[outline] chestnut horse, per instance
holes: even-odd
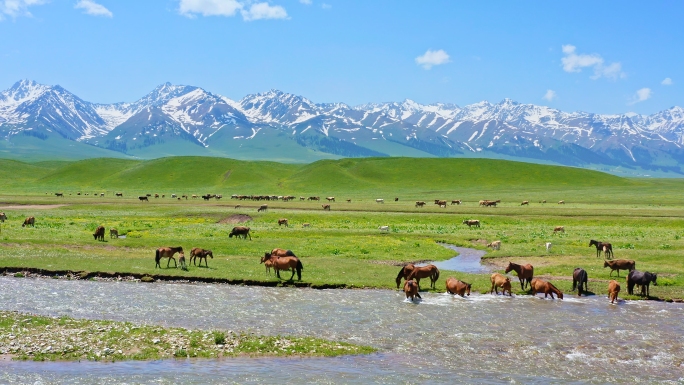
[[[465,295],[469,296],[471,291],[471,284],[458,280],[450,276],[446,281],[446,289],[449,294],[456,294],[462,297]]]
[[[620,286],[618,282],[614,280],[610,280],[608,288],[608,294],[612,304],[616,301],[618,301],[618,294],[620,291]]]
[[[265,253],[264,257],[261,258],[261,263],[265,263],[267,261],[271,261],[272,265],[276,272],[277,277],[280,278],[280,270],[292,270],[292,274],[289,280],[293,280],[294,275],[296,270],[299,280],[301,281],[301,271],[303,270],[303,266],[301,262],[293,253],[292,256],[280,256],[280,257],[273,253]],[[290,253],[292,252],[288,250]]]
[[[521,290],[524,290],[527,285],[530,284],[533,277],[533,267],[531,264],[521,265],[510,262],[509,263],[504,273],[508,273],[513,270],[517,273],[521,286]]]
[[[95,240],[99,240],[104,241],[105,230],[104,226],[100,226],[102,225],[98,226],[93,235]]]
[[[415,279],[418,285],[419,290],[420,288],[420,279],[429,277],[431,281],[430,287],[435,289],[435,284],[439,277],[439,270],[435,265],[429,264],[430,265],[419,267],[414,267],[413,271],[408,276],[407,280]]]
[[[155,258],[156,263],[155,268],[161,268],[160,261],[162,258],[168,258],[167,267],[168,268],[171,260],[173,259],[175,267],[177,267],[177,263],[175,258],[173,257],[176,252],[180,253],[180,255],[184,257],[183,248],[179,246],[180,247],[164,247],[156,249]]]
[[[541,279],[534,278],[531,283],[532,294],[535,295],[542,292],[545,294],[545,299],[549,294],[554,299],[553,293],[555,293],[559,299],[563,299],[563,293],[550,283]]]
[[[399,289],[402,278],[406,280],[408,277],[413,271],[415,267],[414,264],[409,263],[403,266],[402,267],[398,274],[396,278],[396,281],[397,289]]]
[[[205,267],[208,267],[208,263],[207,256],[211,257],[213,260],[213,253],[211,250],[207,250],[199,248],[194,248],[191,250],[189,263],[193,263],[196,267],[197,259],[199,259],[199,267],[201,267],[201,262],[203,258],[205,261]]]
[[[410,279],[405,282],[404,287],[404,291],[407,299],[411,298],[411,301],[414,301],[416,297],[422,299],[418,291],[419,291],[419,287],[415,280]]]
[[[510,278],[507,277],[499,273],[494,273],[490,276],[490,280],[492,284],[491,287],[490,294],[496,292],[498,295],[498,287],[502,287],[502,294],[505,295],[505,292],[508,291],[510,296],[512,296]]]
[[[587,273],[584,269],[580,268],[575,268],[573,274],[573,286],[572,291],[578,290],[578,296],[581,296],[583,291],[588,293],[588,278]]]
[[[35,227],[35,217],[31,216],[27,218],[26,218],[23,224],[22,223],[22,227],[26,227],[28,226]]]
[[[604,251],[606,255],[606,259],[610,259],[613,257],[613,253],[612,246],[610,243],[597,241],[592,239],[591,241],[590,239],[589,247],[594,246],[596,247],[597,254],[597,258],[599,257],[601,252]]]

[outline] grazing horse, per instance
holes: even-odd
[[[563,299],[563,293],[550,283],[541,279],[536,278],[531,281],[532,296],[542,292],[545,294],[545,299],[549,294],[554,300],[554,292],[559,299]]]
[[[411,301],[415,301],[415,297],[422,299],[422,298],[419,293],[419,287],[415,280],[410,279],[412,280],[407,280],[404,285],[404,291],[407,299],[411,298]]]
[[[110,238],[118,238],[118,230],[114,228],[110,229]]]
[[[31,216],[27,218],[26,218],[23,224],[22,223],[22,227],[26,227],[28,226],[35,227],[35,217]]]
[[[118,192],[114,194],[116,195],[114,196],[119,197],[123,197],[123,193],[119,192]]]
[[[565,201],[564,200],[560,200],[558,203],[559,204],[565,204]]]
[[[413,271],[415,267],[414,264],[409,263],[403,266],[402,267],[398,274],[396,278],[396,281],[397,289],[399,289],[402,278],[406,280],[407,280],[409,276]]]
[[[279,218],[277,222],[279,226],[279,227],[284,224],[287,227],[289,227],[288,220],[289,219],[283,218],[280,219]]]
[[[588,293],[588,277],[587,273],[584,269],[577,267],[579,268],[574,269],[573,276],[573,286],[572,291],[578,290],[578,296],[581,296],[583,291]]]
[[[652,273],[648,272],[642,272],[634,270],[628,274],[626,281],[628,286],[628,294],[633,295],[633,289],[635,285],[641,285],[641,295],[648,297],[650,296],[649,288],[652,281],[655,287],[657,284],[657,274]]]
[[[472,226],[475,226],[479,228],[480,226],[480,221],[478,220],[465,220],[461,223],[466,224],[470,227],[469,228]]]
[[[439,277],[439,269],[435,265],[429,264],[430,265],[419,267],[415,267],[409,276],[408,276],[407,280],[415,279],[418,285],[420,290],[420,279],[429,277],[431,281],[430,287],[435,289],[435,284]]]
[[[263,211],[267,211],[268,207],[268,205],[264,204],[265,205],[261,205],[257,211],[259,212]]]
[[[498,287],[502,287],[502,294],[505,295],[505,292],[508,291],[510,296],[512,296],[511,289],[511,283],[509,278],[499,273],[494,273],[490,276],[491,286],[490,294],[495,292],[498,296]]]
[[[460,200],[452,200],[451,203],[451,205],[459,205],[463,202]]]
[[[301,281],[301,271],[303,270],[303,266],[301,262],[293,253],[292,256],[278,256],[273,253],[265,253],[264,257],[261,258],[261,263],[265,263],[265,262],[270,260],[276,272],[277,277],[280,279],[280,270],[292,270],[292,275],[289,280],[293,280],[294,275],[296,270],[299,280]],[[288,252],[292,252],[288,250]]]
[[[0,222],[3,222],[8,219],[5,213],[4,212],[0,212]]]
[[[98,226],[93,235],[95,240],[99,240],[104,241],[105,227],[100,225],[101,226]]]
[[[554,231],[553,229],[554,234],[558,232],[562,232],[565,233],[565,231],[564,226],[558,226],[554,227]]]
[[[471,291],[471,284],[458,280],[450,276],[446,281],[446,291],[450,294],[456,294],[462,297],[465,295],[469,296]]]
[[[423,201],[416,201],[415,203],[415,207],[423,207],[425,206],[425,202]]]
[[[56,197],[64,197],[64,194],[59,192],[54,194]]]
[[[330,202],[335,202],[335,197],[326,197],[326,200]]]
[[[610,261],[604,260],[604,267],[610,267],[611,269],[609,276],[612,276],[612,272],[617,269],[617,274],[619,278],[619,272],[622,268],[622,270],[627,270],[631,271],[635,270],[635,261],[631,260],[624,260],[622,259]]]
[[[376,199],[376,201],[375,199],[376,203],[384,203],[384,199]]]
[[[328,210],[329,212],[331,208],[330,204],[323,204],[322,206],[323,210]]]
[[[251,241],[250,229],[249,227],[241,226],[237,226],[233,228],[229,234],[229,238],[232,238],[234,235],[237,238],[241,236],[246,240],[248,236]]]
[[[199,257],[199,267],[201,267],[201,262],[203,258],[205,261],[205,267],[209,268],[208,267],[207,256],[211,257],[213,260],[213,253],[211,250],[207,250],[200,248],[194,248],[191,250],[189,263],[191,263],[196,266],[197,260]]]
[[[609,259],[611,259],[613,254],[612,250],[612,246],[610,243],[597,241],[592,239],[591,241],[590,239],[589,247],[594,246],[596,247],[597,254],[597,258],[600,257],[601,250],[606,252],[607,259]],[[608,254],[610,254],[610,258],[608,256]]]
[[[495,241],[494,241],[488,244],[487,243],[487,247],[491,247],[494,250],[500,250],[501,245],[501,241],[499,240]]]
[[[614,280],[610,280],[608,288],[608,294],[612,304],[616,301],[618,301],[618,294],[620,291],[620,286],[618,282]]]
[[[142,202],[144,201],[149,202],[148,197],[146,196],[139,196],[139,200]]]
[[[521,203],[521,207],[523,205],[528,205],[529,207],[529,201],[524,201]]]
[[[155,268],[161,268],[160,261],[162,258],[168,258],[167,267],[168,268],[171,261],[173,258],[175,267],[177,267],[177,263],[173,255],[178,252],[182,256],[184,257],[183,248],[179,246],[180,247],[162,247],[157,249],[155,253],[155,261],[156,263]]]
[[[521,286],[521,290],[524,290],[527,285],[530,284],[533,278],[533,274],[534,270],[532,265],[530,264],[521,265],[510,262],[509,263],[504,273],[508,273],[513,270],[517,273]]]

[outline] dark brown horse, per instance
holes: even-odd
[[[35,217],[31,216],[27,218],[26,218],[23,224],[22,223],[22,227],[26,227],[28,226],[35,227]]]
[[[578,290],[578,296],[581,296],[583,291],[588,293],[588,277],[587,273],[584,269],[580,268],[575,268],[573,274],[573,286],[572,291]]]
[[[237,238],[242,236],[246,241],[248,235],[250,240],[251,240],[250,228],[249,227],[241,226],[237,226],[233,228],[229,234],[229,238],[231,238],[234,236]]]
[[[532,290],[533,295],[544,292],[546,299],[549,294],[554,299],[553,293],[555,293],[559,299],[563,299],[563,293],[559,290],[553,285],[549,282],[536,278],[532,280],[530,285]]]
[[[104,240],[105,230],[104,226],[100,226],[102,225],[98,226],[93,235],[95,240],[105,241]]]
[[[610,259],[613,257],[613,253],[612,246],[610,243],[597,241],[592,239],[591,241],[590,239],[589,247],[594,246],[596,247],[597,254],[597,258],[599,257],[601,252],[605,250],[606,258],[606,259]]]
[[[411,298],[411,301],[414,301],[416,297],[422,299],[418,291],[419,291],[419,287],[415,280],[410,279],[412,280],[407,280],[404,285],[404,291],[407,299]]]
[[[530,285],[533,278],[533,270],[534,272],[533,266],[529,264],[521,265],[510,262],[509,263],[504,273],[509,273],[510,271],[514,271],[517,273],[521,286],[521,290],[525,290],[525,288],[529,283]]]
[[[406,280],[408,277],[413,271],[415,267],[413,264],[410,263],[403,266],[402,267],[398,274],[396,278],[396,281],[397,289],[399,289],[401,282],[402,278]]]
[[[435,284],[439,277],[439,269],[435,265],[429,264],[430,265],[419,267],[414,267],[413,271],[408,276],[407,280],[415,279],[418,285],[419,290],[420,288],[420,279],[425,278],[430,278],[431,282],[430,287],[435,289]]]
[[[628,294],[632,295],[634,294],[633,290],[635,285],[641,286],[641,295],[648,297],[650,296],[650,283],[653,282],[654,286],[657,286],[657,274],[652,273],[648,272],[643,272],[635,270],[629,271],[626,281],[628,290]]]
[[[199,260],[199,267],[201,267],[201,262],[203,258],[205,261],[205,267],[208,267],[207,255],[213,259],[213,253],[211,250],[207,250],[199,248],[194,248],[191,250],[189,263],[196,265],[197,261],[198,258]]]
[[[270,253],[265,253],[264,257],[261,258],[261,263],[265,263],[267,261],[271,261],[272,265],[276,272],[277,277],[280,278],[280,270],[292,270],[292,274],[289,280],[293,280],[294,275],[296,270],[299,280],[301,281],[301,271],[303,270],[303,266],[300,260],[295,256],[283,256],[279,257],[274,254]]]
[[[179,246],[180,247],[164,247],[156,249],[155,258],[156,263],[155,268],[161,268],[160,261],[162,258],[168,258],[167,267],[168,268],[171,260],[173,259],[175,267],[177,267],[177,263],[174,257],[174,253],[179,253],[184,256],[183,252],[183,248]]]
[[[449,294],[456,294],[462,297],[465,295],[469,296],[471,291],[471,284],[458,280],[450,276],[446,281],[446,289]]]

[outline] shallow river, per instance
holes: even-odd
[[[641,301],[610,305],[604,296],[580,298],[568,296],[562,301],[522,296],[514,298],[475,294],[465,299],[442,294],[424,294],[424,300],[417,304],[406,302],[401,292],[384,290],[324,290],[230,286],[226,285],[75,281],[1,277],[0,282],[0,309],[85,318],[120,320],[204,329],[250,330],[262,334],[311,335],[375,346],[381,353],[365,356],[305,359],[233,359],[106,363],[58,363],[0,362],[0,383],[182,383],[186,384],[283,382],[292,383],[614,383],[684,382],[684,305]]]

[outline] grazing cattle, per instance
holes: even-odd
[[[123,193],[119,192],[118,192],[114,194],[116,195],[115,196],[119,197],[123,197]]]
[[[415,203],[415,207],[421,207],[425,206],[425,202],[423,201],[416,201]]]
[[[283,224],[287,227],[289,227],[288,220],[289,219],[283,218],[280,219],[279,218],[277,222],[279,226],[283,225]]]
[[[306,200],[306,198],[301,196],[300,197],[300,201],[302,201]]]
[[[390,228],[389,226],[381,226],[378,228],[380,231],[389,232]]]
[[[175,198],[173,199],[177,198],[177,194],[171,194],[171,198]]]
[[[57,197],[64,197],[64,194],[62,193],[55,193],[54,195]]]
[[[251,241],[250,227],[240,226],[235,226],[231,231],[229,235],[229,239],[236,235],[236,238],[242,237],[246,240],[248,236]]]
[[[155,193],[154,196],[154,198],[159,198],[160,197],[159,194]]]
[[[114,228],[111,228],[110,231],[110,238],[118,238],[118,230]]]
[[[504,273],[509,273],[510,271],[514,271],[517,273],[521,286],[521,290],[524,290],[527,285],[530,284],[533,278],[534,270],[533,265],[529,264],[522,265],[510,262],[509,263]]]
[[[320,201],[320,197],[316,196],[311,196],[307,198],[307,200],[318,201]]]
[[[485,203],[485,207],[496,207],[498,202],[496,201],[486,201]]]
[[[435,203],[441,208],[446,208],[447,204],[447,201],[445,200],[439,200]]]
[[[326,200],[330,202],[335,202],[335,197],[326,197]]]
[[[501,245],[501,241],[499,240],[495,241],[494,241],[488,244],[487,243],[487,247],[491,247],[494,250],[500,250]]]
[[[554,234],[558,232],[563,232],[563,233],[565,232],[564,227],[565,226],[558,226],[554,227],[554,231],[553,229]]]
[[[145,201],[149,202],[148,197],[146,196],[139,196],[139,200],[142,202]]]
[[[574,269],[573,274],[573,286],[572,291],[578,290],[578,296],[581,296],[583,291],[588,293],[588,277],[587,273],[584,269],[577,267],[579,268]]]
[[[451,203],[451,205],[459,205],[463,202],[460,200],[452,200]]]
[[[539,203],[545,204],[547,201],[545,200],[541,200]]]
[[[26,218],[23,224],[22,223],[22,227],[31,226],[31,227],[35,227],[35,217],[31,216],[27,218]]]
[[[550,252],[552,245],[552,243],[551,242],[547,242],[546,244],[545,242],[546,251],[549,252]]]
[[[478,220],[465,220],[461,223],[466,224],[470,227],[473,226],[480,227],[480,221]]]
[[[628,260],[620,259],[618,260],[604,260],[604,267],[610,267],[611,269],[609,276],[612,276],[612,272],[617,269],[617,275],[619,278],[619,270],[626,270],[631,271],[635,270],[635,260]]]
[[[304,223],[303,222],[302,227],[310,227],[310,223]]]
[[[155,268],[161,268],[160,261],[162,258],[168,258],[167,267],[168,268],[171,260],[173,259],[175,267],[177,268],[177,263],[175,258],[173,257],[175,253],[180,253],[180,255],[184,257],[183,248],[179,246],[180,247],[166,247],[158,248],[155,253],[155,261],[156,263]]]
[[[430,278],[431,283],[430,286],[431,288],[435,288],[435,284],[439,277],[439,269],[434,265],[430,264],[426,266],[415,267],[408,277],[407,280],[415,279],[418,285],[419,290],[420,288],[420,279],[425,278]]]
[[[595,240],[590,240],[589,247],[594,246],[596,247],[597,253],[597,259],[600,255],[601,251],[604,251],[606,255],[607,259],[611,259],[613,255],[612,249],[612,245],[610,243],[597,241]]]
[[[559,290],[553,285],[551,283],[538,278],[534,278],[531,283],[532,295],[536,295],[538,293],[544,293],[546,299],[549,294],[554,300],[554,293],[557,295],[558,299],[563,299],[563,293]]]
[[[194,194],[191,195],[192,199],[197,199],[198,197],[198,195]]]
[[[641,285],[641,296],[649,297],[650,295],[649,289],[651,281],[655,285],[653,286],[657,286],[657,274],[652,273],[648,272],[641,272],[636,270],[632,270],[628,275],[626,279],[628,288],[628,294],[633,295],[633,289],[635,285]]]
[[[397,197],[395,197],[394,200],[396,202],[400,199]]]
[[[145,195],[148,197],[151,197],[153,195],[149,193]]]
[[[413,271],[415,267],[414,264],[409,264],[402,266],[402,267],[398,274],[396,278],[396,281],[397,289],[399,289],[402,278],[407,280],[409,276]]]
[[[100,197],[104,197],[105,195],[105,193],[100,193]]]
[[[564,200],[560,200],[558,203],[559,204],[565,204],[565,201]]]
[[[188,195],[184,195],[186,194],[182,195],[181,197],[186,199],[187,200],[188,199]]]
[[[331,207],[329,204],[323,204],[322,206],[323,210],[327,210],[330,211]]]
[[[211,250],[207,250],[200,248],[193,248],[191,251],[189,264],[190,262],[191,264],[196,265],[198,257],[199,259],[199,267],[201,267],[201,262],[203,258],[205,261],[205,267],[208,267],[207,259],[207,255],[213,259],[213,254]]]
[[[259,207],[258,212],[267,211],[268,207],[268,205],[264,204]]]
[[[618,301],[618,295],[620,291],[621,288],[618,282],[614,280],[610,280],[609,282],[608,291],[609,298],[612,304],[617,301]]]
[[[446,281],[446,291],[450,294],[455,294],[464,297],[465,295],[469,296],[471,291],[471,284],[458,280],[450,276]]]
[[[410,279],[412,280],[407,280],[404,285],[404,291],[407,299],[411,298],[409,300],[414,301],[416,297],[422,299],[418,291],[419,291],[419,287],[415,280]]]
[[[375,199],[376,203],[384,203],[384,199],[376,199],[376,201]]]
[[[351,199],[347,199],[346,201],[347,203],[351,203],[353,201]]]
[[[507,290],[510,296],[512,296],[511,289],[511,283],[509,278],[499,273],[493,273],[490,277],[491,285],[490,294],[494,293],[495,291],[498,296],[498,288],[501,287],[502,289],[503,296]]]
[[[105,241],[104,240],[105,229],[104,226],[99,225],[101,226],[98,226],[93,235],[95,240]]]
[[[521,203],[521,207],[523,205],[528,205],[529,207],[529,201],[524,201]]]
[[[4,212],[0,212],[0,222],[3,222],[8,219],[5,213]]]

